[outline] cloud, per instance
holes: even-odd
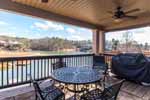
[[[64,28],[61,24],[53,23],[55,22],[46,21],[45,22],[41,23],[43,22],[35,22],[33,26],[40,29],[45,30],[47,30],[52,29],[57,31],[62,30],[64,30]]]
[[[35,24],[34,22],[34,26],[37,28],[39,28],[43,30],[48,30],[49,28],[49,26],[43,23],[36,22]]]
[[[49,27],[57,30],[64,30],[64,28],[61,24],[57,24],[53,22],[48,21],[46,22]]]
[[[92,40],[92,31],[88,29],[75,27],[71,27],[67,26],[69,27],[65,28],[65,31],[69,33],[68,34],[67,39],[72,40]]]
[[[16,35],[16,33],[12,32],[0,32],[0,35],[11,36],[15,37]]]
[[[75,29],[71,28],[67,28],[66,31],[70,33],[75,33],[77,31]]]
[[[85,40],[85,38],[78,35],[71,35],[70,38],[72,40]]]
[[[0,25],[7,25],[9,24],[3,21],[0,21]]]
[[[88,33],[79,31],[74,32],[76,33],[70,33],[69,39],[74,40],[92,40],[92,33]]]

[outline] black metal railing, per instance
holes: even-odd
[[[54,68],[55,63],[59,63],[58,66],[63,66],[60,64],[64,64],[65,62],[65,66],[74,67],[82,66],[80,67],[87,66],[92,66],[93,64],[93,54],[81,54],[77,55],[63,55],[45,56],[39,56],[21,57],[14,57],[0,58],[0,89],[3,88],[20,85],[22,84],[29,83],[30,81],[29,73],[35,80],[39,80],[46,79],[50,77],[52,72]]]

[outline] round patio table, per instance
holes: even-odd
[[[72,92],[74,92],[75,94],[75,100],[76,98],[76,92],[77,94],[78,92],[76,88],[78,84],[79,85],[90,84],[98,82],[102,77],[102,73],[100,73],[100,72],[96,70],[91,68],[92,67],[63,67],[65,68],[60,68],[53,71],[52,74],[52,78],[57,81],[62,83],[74,85],[74,88]]]

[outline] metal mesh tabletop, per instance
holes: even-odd
[[[100,80],[102,76],[102,73],[101,73],[96,70],[91,68],[81,67],[66,67],[64,68],[60,68],[56,70],[52,73],[52,77],[56,80],[63,83],[72,84],[87,84],[96,82]]]

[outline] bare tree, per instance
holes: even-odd
[[[116,41],[113,37],[112,42],[112,50],[117,50],[117,49],[119,42],[117,39]]]
[[[133,40],[133,33],[129,31],[125,31],[127,32],[123,33],[122,38],[123,44],[125,44],[125,48],[126,50],[124,51],[128,52],[128,48],[130,47]]]
[[[144,46],[144,50],[148,50],[148,43],[146,42]]]

